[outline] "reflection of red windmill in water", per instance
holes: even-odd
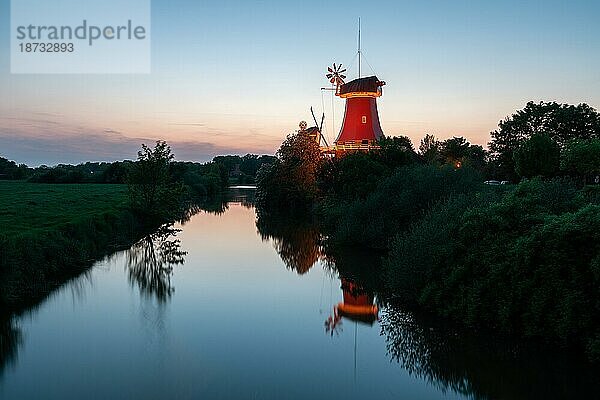
[[[337,304],[333,309],[333,313],[325,322],[326,333],[333,335],[335,331],[336,335],[341,331],[342,319],[348,319],[354,322],[354,378],[356,381],[357,373],[357,358],[358,341],[357,337],[358,325],[360,323],[371,325],[378,320],[378,307],[374,303],[374,296],[357,283],[345,278],[341,278],[343,294],[343,301]]]
[[[333,336],[334,332],[338,334],[341,329],[342,317],[356,322],[360,322],[372,325],[378,318],[378,307],[374,303],[374,296],[363,289],[360,285],[345,278],[341,278],[342,283],[341,287],[343,291],[343,301],[339,303],[333,308],[333,312],[325,322],[326,332]]]
[[[368,293],[359,285],[342,277],[343,302],[341,302],[336,306],[337,314],[354,321],[362,322],[372,324],[378,319],[378,308],[374,303],[374,296]]]
[[[334,335],[334,333],[338,334],[341,330],[341,315],[338,314],[337,309],[338,308],[334,308],[333,310],[333,314],[329,316],[325,322],[325,326],[326,332],[332,336]]]

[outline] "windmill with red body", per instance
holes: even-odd
[[[374,75],[361,78],[361,62],[362,58],[360,22],[359,20],[358,59],[358,77],[350,82],[345,82],[346,76],[346,69],[342,69],[342,65],[334,63],[333,67],[328,67],[326,76],[330,83],[335,86],[335,95],[346,100],[344,116],[340,131],[334,143],[334,147],[336,154],[344,153],[350,151],[368,151],[379,148],[379,140],[384,137],[379,118],[377,106],[377,98],[383,96],[382,88],[386,83],[380,80]]]

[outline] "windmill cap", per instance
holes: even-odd
[[[381,81],[375,76],[368,76],[370,77],[359,78],[346,83],[341,85],[339,94],[342,95],[353,93],[371,93],[376,94],[380,93],[380,87],[385,85],[385,82]]]

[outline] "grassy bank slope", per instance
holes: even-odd
[[[41,184],[18,182],[0,182],[0,305],[4,308],[14,308],[36,301],[65,279],[83,270],[99,258],[113,251],[130,244],[143,233],[144,228],[127,207],[127,185],[95,185],[79,184],[75,185]]]

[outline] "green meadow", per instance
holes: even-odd
[[[31,183],[19,181],[0,181],[0,236],[4,236],[9,239],[24,235],[38,234],[62,229],[69,225],[75,224],[108,214],[113,214],[123,211],[127,205],[127,186],[123,184],[110,185],[86,184],[49,184]]]

